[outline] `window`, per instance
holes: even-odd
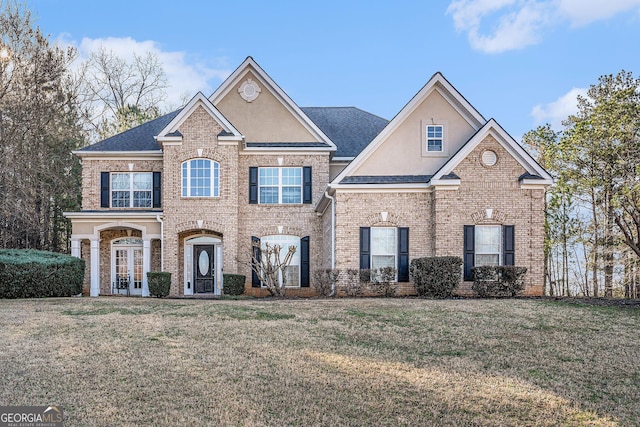
[[[474,266],[484,266],[515,265],[515,229],[514,225],[464,225],[464,248],[463,252],[464,268],[464,280],[473,280],[472,270]]]
[[[219,197],[219,163],[206,159],[193,159],[182,163],[182,197]]]
[[[122,208],[152,208],[153,174],[148,171],[143,173],[111,173],[111,207]]]
[[[392,267],[397,269],[397,282],[409,282],[409,227],[360,227],[360,269],[370,269],[374,270],[386,267]]]
[[[371,270],[378,270],[384,267],[389,267],[396,268],[396,257],[397,251],[396,234],[396,228],[380,227],[371,228]]]
[[[298,167],[269,167],[265,168],[259,168],[258,192],[260,204],[297,204],[302,203],[302,168]]]
[[[301,245],[301,240],[298,236],[284,235],[274,235],[270,236],[264,236],[261,240],[261,247],[264,252],[267,243],[272,246],[275,245],[279,245],[281,249],[280,252],[280,260],[283,261],[288,251],[290,246],[295,246],[296,250],[289,265],[285,270],[287,287],[300,287],[300,277],[301,255],[302,250]],[[278,278],[282,284],[282,275]]]
[[[475,228],[475,266],[496,266],[500,265],[501,251],[501,226],[497,225],[477,225]]]
[[[426,130],[427,137],[426,140],[427,152],[443,152],[443,125],[427,125]]]

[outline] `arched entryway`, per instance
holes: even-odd
[[[184,295],[190,295],[207,294],[220,295],[222,286],[222,273],[223,257],[222,239],[218,236],[200,234],[200,235],[185,238],[184,243]]]
[[[143,295],[144,272],[143,241],[141,238],[133,237],[118,238],[112,242],[111,255],[111,274],[112,294],[137,295]]]

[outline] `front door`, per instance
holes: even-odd
[[[214,273],[215,269],[214,262],[214,245],[194,245],[194,255],[193,259],[194,277],[194,281],[195,285],[194,290],[195,293],[213,293],[214,289]]]

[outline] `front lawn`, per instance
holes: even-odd
[[[605,426],[640,425],[640,309],[575,305],[545,300],[450,300],[438,301],[415,299],[261,300],[170,300],[103,297],[29,300],[0,300],[0,405],[61,405],[68,418],[64,426],[217,425],[261,426],[376,425]]]

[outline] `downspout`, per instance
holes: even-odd
[[[156,220],[160,223],[161,227],[161,271],[165,271],[164,268],[164,242],[163,244],[164,236],[164,225],[163,220],[162,220],[160,215],[156,215]]]
[[[331,196],[328,191],[325,191],[325,195],[331,202],[331,270],[335,269],[335,201],[336,203],[335,197]],[[332,283],[331,292],[330,296],[334,296],[336,292],[335,286],[335,282]]]

